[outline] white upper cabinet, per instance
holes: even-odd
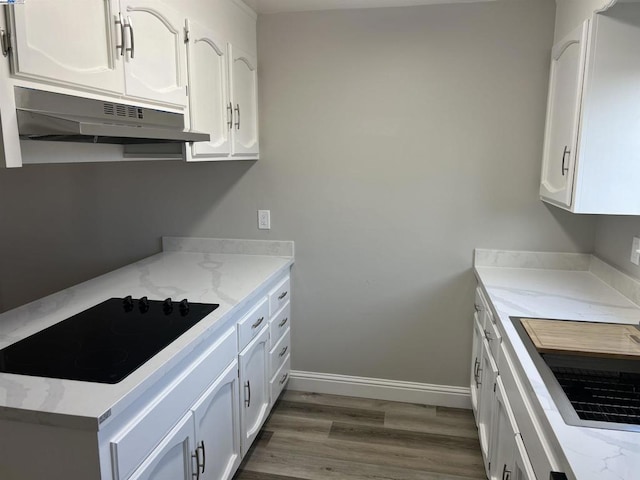
[[[604,12],[595,13],[578,28],[556,44],[553,49],[540,193],[541,198],[545,201],[576,213],[595,214],[640,215],[640,197],[637,192],[640,175],[640,118],[637,113],[640,109],[640,55],[636,52],[640,41],[640,3],[617,3]]]
[[[193,130],[209,133],[211,141],[193,143],[187,153],[187,159],[191,161],[246,159],[257,159],[259,154],[258,131],[257,64],[257,58],[219,37],[212,31],[188,19],[187,23],[188,37],[189,104],[190,114],[190,126]]]
[[[257,155],[259,151],[258,138],[257,77],[257,58],[232,45],[231,94],[231,100],[233,108],[233,156],[246,156]]]
[[[575,162],[580,114],[580,105],[586,56],[586,50],[588,30],[588,20],[553,47],[546,128],[540,194],[546,199],[568,207],[571,203]]]
[[[217,38],[214,33],[197,23],[187,20],[187,27],[189,39],[188,46],[189,100],[191,128],[197,131],[209,133],[211,138],[210,142],[196,142],[191,144],[191,160],[195,160],[228,157],[231,153],[232,109],[229,96],[229,62],[228,43]]]
[[[113,19],[118,11],[117,1],[103,0],[30,0],[22,4],[14,5],[10,10],[14,26],[13,36],[14,44],[12,63],[14,73],[18,76],[76,86],[88,87],[109,92],[123,92],[124,79],[120,63],[116,61],[114,46],[120,40],[120,29],[115,26]]]
[[[30,0],[22,4],[13,5],[10,10],[12,22],[12,68],[15,76],[66,86],[75,89],[95,90],[168,105],[183,107],[187,104],[187,84],[184,15],[156,0],[58,0]]]
[[[124,59],[126,76],[125,81],[125,91],[127,96],[184,106],[187,100],[187,93],[184,15],[164,5],[156,0],[121,0],[121,12],[124,21],[125,45]]]

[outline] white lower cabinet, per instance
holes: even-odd
[[[247,346],[239,355],[239,362],[240,382],[242,391],[241,396],[241,413],[240,418],[242,455],[246,454],[251,444],[259,432],[268,415],[270,402],[269,385],[269,351],[268,347],[269,337],[269,330],[266,323],[262,330]]]
[[[195,436],[197,448],[196,457],[197,463],[201,465],[200,479],[205,480],[228,480],[232,477],[241,461],[239,426],[238,362],[234,360],[227,369],[192,408],[195,425]]]
[[[558,469],[549,445],[531,408],[526,391],[517,381],[518,375],[503,342],[504,334],[496,317],[492,315],[489,303],[479,291],[476,295],[476,302],[481,299],[480,309],[486,312],[484,319],[485,325],[481,325],[478,304],[474,316],[473,348],[470,382],[472,402],[478,428],[479,439],[488,480],[548,480],[550,472]]]
[[[160,444],[147,458],[139,468],[130,476],[128,480],[190,480],[192,471],[198,466],[192,464],[192,451],[194,447],[194,432],[192,414],[187,414],[171,431]]]

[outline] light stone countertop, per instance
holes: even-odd
[[[635,280],[617,271],[594,256],[577,254],[554,254],[476,250],[474,265],[477,278],[493,306],[505,333],[503,340],[510,345],[526,375],[524,380],[535,394],[537,402],[534,408],[551,428],[561,452],[573,472],[566,472],[570,479],[581,480],[634,480],[640,478],[640,433],[572,426],[565,423],[509,317],[514,316],[636,324],[640,324],[640,308],[629,299],[637,299],[640,292],[640,284]]]
[[[119,383],[114,385],[0,373],[0,418],[77,428],[98,430],[110,422],[99,423],[98,419],[110,410],[113,418],[191,352],[196,349],[218,328],[243,308],[266,283],[284,275],[293,263],[293,242],[284,242],[175,238],[163,238],[163,252],[83,283],[4,313],[0,315],[0,349],[110,298],[131,295],[135,298],[146,296],[151,300],[178,299],[186,298],[193,302],[218,303],[219,307]]]

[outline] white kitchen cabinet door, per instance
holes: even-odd
[[[235,359],[233,362],[196,403],[192,408],[194,416],[197,446],[201,449],[203,461],[200,476],[200,480],[226,480],[231,479],[241,461],[240,437],[238,374],[238,363]]]
[[[530,460],[527,454],[524,443],[520,434],[519,433],[515,435],[515,454],[513,466],[514,470],[510,480],[537,480]]]
[[[125,92],[127,96],[150,100],[185,107],[187,102],[186,79],[185,16],[156,0],[121,0],[121,10],[125,24]]]
[[[479,406],[478,425],[479,440],[488,475],[489,473],[488,463],[491,453],[491,444],[494,410],[495,410],[494,387],[498,374],[498,369],[496,363],[491,355],[490,348],[487,340],[483,339],[482,353],[481,357],[479,373],[480,385],[480,397],[478,401]]]
[[[553,47],[552,57],[543,158],[540,195],[547,200],[566,207],[571,207],[574,184],[574,173],[576,166],[583,88],[589,25],[589,19]]]
[[[500,480],[513,479],[514,465],[514,460],[516,452],[516,442],[515,438],[517,431],[516,421],[507,399],[504,387],[501,379],[499,376],[496,381],[494,408],[494,417],[491,437],[490,472],[489,476],[490,480]]]
[[[233,110],[233,156],[257,156],[259,152],[258,125],[257,74],[257,58],[231,45],[231,99]]]
[[[241,441],[242,455],[245,455],[257,435],[269,412],[269,380],[268,376],[269,364],[268,352],[269,330],[265,324],[262,332],[255,337],[239,355],[241,400]]]
[[[229,48],[227,43],[217,38],[214,33],[195,22],[187,21],[187,29],[189,33],[188,54],[189,100],[190,128],[197,131],[208,133],[212,139],[207,142],[195,142],[191,144],[191,160],[205,160],[228,157],[231,153],[232,108],[229,96]]]
[[[195,471],[196,466],[195,461],[192,457],[192,453],[195,449],[193,418],[190,411],[171,431],[142,464],[129,478],[129,480],[192,480],[192,467]]]
[[[124,76],[121,63],[115,58],[119,51],[116,46],[121,40],[120,27],[115,24],[118,11],[117,0],[29,0],[25,3],[11,6],[13,47],[12,52],[12,67],[15,75],[74,87],[78,86],[118,93],[124,91]]]
[[[472,360],[470,376],[470,386],[472,407],[476,424],[478,426],[478,412],[481,388],[480,379],[480,374],[483,344],[483,334],[479,319],[479,312],[475,312],[473,324],[474,325],[473,332],[472,354],[471,357]]]

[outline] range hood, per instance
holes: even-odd
[[[14,87],[19,135],[21,139],[68,142],[127,144],[175,143],[205,141],[210,139],[209,134],[184,130],[184,115],[127,104],[91,99],[21,87]]]

